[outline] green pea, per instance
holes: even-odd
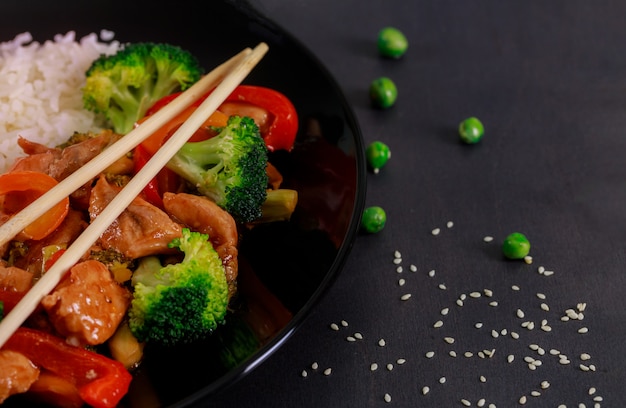
[[[478,118],[474,117],[469,117],[461,122],[459,126],[459,134],[462,141],[468,144],[475,144],[481,140],[484,134],[484,127],[482,123]]]
[[[502,251],[505,257],[509,259],[522,259],[528,255],[530,250],[530,244],[527,238],[524,234],[518,232],[514,232],[507,236],[504,241],[502,245]]]
[[[389,159],[391,155],[390,149],[385,143],[378,141],[373,141],[366,149],[366,156],[368,163],[370,167],[374,173],[378,173],[381,168],[386,164]]]
[[[408,41],[404,34],[399,30],[393,27],[385,27],[379,33],[377,43],[379,53],[384,57],[393,58],[399,58],[404,55],[408,47]]]
[[[363,213],[361,224],[362,229],[369,233],[375,233],[379,232],[384,228],[386,221],[386,213],[381,207],[377,206],[372,206],[365,209]]]
[[[372,81],[369,91],[371,101],[375,107],[382,108],[389,108],[394,105],[397,98],[397,89],[395,84],[389,77],[381,77]]]

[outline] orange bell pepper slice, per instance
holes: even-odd
[[[33,171],[16,171],[0,175],[0,196],[3,196],[3,200],[0,210],[5,214],[10,216],[14,215],[58,184],[57,180],[45,173]],[[55,205],[41,216],[26,227],[18,234],[17,239],[24,240],[40,240],[44,238],[54,231],[62,222],[68,213],[70,204],[69,197],[66,197]]]

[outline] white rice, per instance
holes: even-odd
[[[101,54],[113,55],[120,47],[120,43],[114,40],[112,31],[102,30],[99,37],[94,33],[78,39],[73,31],[57,35],[52,39],[42,43],[35,41],[29,32],[18,34],[13,40],[0,43],[0,172],[4,172],[23,153],[17,144],[18,136],[49,146],[55,146],[65,141],[75,132],[85,132],[99,128],[98,118],[92,113],[83,109],[81,89],[84,85],[86,71],[94,60]]]

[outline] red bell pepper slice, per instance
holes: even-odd
[[[251,85],[239,85],[226,99],[218,110],[226,112],[230,115],[239,113],[240,116],[248,116],[245,114],[251,107],[263,110],[267,116],[267,123],[260,131],[269,151],[285,150],[290,152],[293,147],[298,130],[298,116],[295,107],[287,96],[271,88]],[[175,93],[165,97],[158,101],[148,110],[146,117],[157,111],[177,97],[181,93]],[[196,108],[210,93],[210,92],[191,106]]]
[[[0,196],[4,196],[3,203],[3,211],[9,215],[14,215],[58,184],[57,180],[45,173],[33,171],[15,171],[0,175]],[[18,239],[28,240],[26,239],[40,240],[44,238],[56,229],[64,219],[69,211],[69,199],[67,196],[36,220],[27,226],[18,235]]]
[[[16,351],[24,355],[37,365],[76,385],[80,396],[84,402],[96,408],[114,408],[127,392],[132,379],[132,376],[121,363],[105,356],[82,348],[69,345],[63,339],[42,331],[21,327],[10,337],[3,347],[3,349]]]

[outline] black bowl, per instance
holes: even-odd
[[[260,15],[244,3],[206,1],[199,10],[176,11],[172,4],[155,1],[63,1],[5,0],[0,5],[0,13],[5,17],[0,29],[0,40],[9,41],[18,33],[28,31],[41,43],[57,34],[75,30],[77,38],[104,29],[114,31],[116,40],[123,42],[152,41],[176,44],[193,52],[208,70],[246,47],[253,47],[262,41],[269,45],[269,52],[244,82],[274,88],[287,95],[298,109],[300,129],[293,152],[272,154],[271,159],[284,176],[284,187],[299,190],[299,202],[291,220],[256,227],[243,233],[241,241],[241,270],[240,295],[234,301],[226,326],[222,327],[207,341],[185,347],[166,349],[147,348],[144,362],[137,371],[129,392],[122,402],[123,407],[185,405],[232,384],[261,363],[288,339],[330,286],[344,264],[357,233],[364,204],[366,171],[361,134],[354,116],[340,89],[324,67],[305,47],[269,19]],[[253,353],[237,354],[236,349],[238,325],[248,321],[250,304],[256,302],[256,321],[267,319],[265,337]],[[259,284],[266,293],[259,297]],[[270,306],[277,301],[280,308]]]

